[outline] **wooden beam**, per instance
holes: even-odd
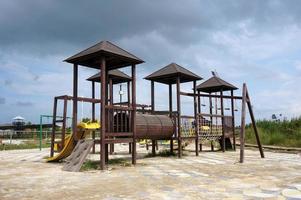
[[[265,158],[262,146],[260,140],[258,130],[256,124],[256,122],[253,111],[250,98],[248,93],[247,86],[246,87],[246,96],[248,100],[247,103],[248,108],[250,116],[252,123],[252,124],[256,138],[257,144],[260,152],[261,158]]]
[[[101,103],[101,99],[96,99],[85,97],[77,97],[77,101],[87,102],[94,103]],[[74,100],[74,97],[73,96],[63,95],[61,96],[56,96],[57,99],[62,99],[62,100],[66,98],[68,99],[66,100]]]
[[[208,99],[211,95],[212,98],[221,98],[221,96],[220,95],[208,94],[200,93],[198,90],[198,93],[196,95],[200,97],[208,97]],[[179,93],[184,96],[188,96],[193,97],[194,95],[194,93],[182,92]],[[234,99],[242,100],[242,97],[240,96],[233,96]],[[226,99],[231,99],[231,96],[227,95],[224,95],[223,98]]]

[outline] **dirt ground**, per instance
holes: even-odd
[[[0,199],[72,199],[301,199],[301,154],[296,154],[265,152],[267,158],[261,159],[257,150],[247,150],[244,164],[238,163],[239,151],[217,152],[202,152],[197,158],[193,152],[185,151],[186,156],[181,159],[174,157],[165,157],[143,158],[147,152],[144,147],[138,147],[139,158],[136,166],[128,166],[110,165],[108,170],[102,171],[96,170],[80,172],[70,172],[62,171],[63,163],[45,163],[43,158],[49,154],[49,149],[37,150],[17,150],[0,152]],[[113,158],[125,157],[130,158],[127,152],[128,148],[126,145],[116,144],[115,149],[118,154],[110,157]],[[99,154],[88,155],[88,159],[99,159]]]

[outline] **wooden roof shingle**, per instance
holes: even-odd
[[[234,90],[238,89],[238,88],[231,84],[214,75],[214,76],[202,83],[197,86],[196,89],[199,91],[208,93],[215,92],[220,92],[221,90],[226,91],[230,90]]]
[[[116,70],[110,70],[108,73],[109,78],[112,79],[113,84],[117,84],[131,81],[132,80],[130,76],[129,76],[123,72],[119,70],[115,69]],[[92,76],[87,79],[89,81],[100,82],[100,80],[101,72],[99,72]]]
[[[149,80],[162,83],[165,84],[175,84],[177,80],[178,77],[180,77],[180,81],[181,83],[199,80],[203,79],[202,78],[194,73],[175,63],[172,63],[168,65],[151,74],[144,78],[147,80]]]
[[[92,68],[100,69],[100,61],[101,57],[105,57],[106,61],[106,66],[108,70],[116,69],[134,64],[139,64],[144,62],[144,61],[134,55],[112,43],[108,41],[102,41],[98,43],[64,60],[64,61],[69,63],[76,64]]]

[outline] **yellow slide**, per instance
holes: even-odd
[[[71,134],[71,136],[66,140],[65,145],[62,151],[56,155],[47,159],[47,162],[56,162],[69,156],[73,150],[76,144],[75,139],[73,134]],[[85,123],[81,122],[77,127],[78,128],[77,137],[79,139],[83,139],[93,130],[100,128],[100,127],[99,123]]]
[[[67,134],[69,135],[66,135],[64,145],[65,147],[69,141],[71,137],[71,134]],[[56,143],[54,145],[54,151],[57,152],[58,151],[60,147],[59,148],[60,144]]]

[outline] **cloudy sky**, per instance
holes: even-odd
[[[301,95],[300,91],[301,75],[301,2],[296,0],[284,1],[269,1],[255,0],[251,1],[211,0],[206,1],[192,0],[179,1],[169,0],[157,0],[151,1],[143,0],[131,1],[117,0],[107,1],[45,0],[41,1],[35,0],[1,0],[0,6],[0,123],[10,122],[14,116],[20,115],[33,122],[38,122],[40,114],[52,114],[53,97],[58,95],[72,94],[72,66],[62,61],[66,58],[102,40],[108,40],[131,52],[146,62],[138,66],[138,93],[137,102],[142,103],[150,103],[150,84],[142,78],[160,68],[172,62],[178,63],[196,73],[205,79],[211,78],[210,71],[216,70],[220,77],[241,88],[243,82],[247,83],[257,118],[269,118],[273,113],[293,117],[301,115]],[[91,91],[90,86],[85,79],[98,71],[82,67],[79,72],[80,96],[90,96]],[[156,101],[156,109],[166,109],[167,103],[166,94],[168,90],[166,86],[156,85],[157,92]],[[184,113],[192,113],[191,99],[183,98]],[[90,105],[83,105],[83,112],[79,109],[80,115],[87,116],[91,113]],[[184,84],[182,89],[187,91],[191,90],[191,84]],[[241,93],[240,89],[237,94]]]

